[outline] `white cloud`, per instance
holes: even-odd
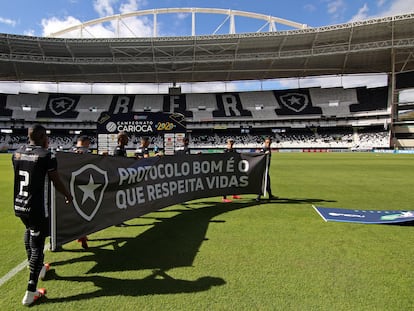
[[[119,26],[119,33],[120,37],[148,37],[153,35],[152,21],[148,18],[144,17],[139,18],[135,17],[130,17],[132,18],[127,18],[123,19]],[[113,24],[115,25],[115,21]]]
[[[17,23],[16,21],[8,18],[0,17],[0,23],[5,24],[10,26],[15,27]]]
[[[147,17],[129,17],[131,18],[122,19],[119,25],[119,37],[145,37],[152,36],[153,33],[152,28],[152,21]],[[119,10],[121,14],[137,11],[143,6],[147,3],[146,0],[128,0],[121,4]],[[115,30],[116,28],[115,23],[112,23]]]
[[[152,32],[151,19],[131,17],[123,19],[119,22],[116,20],[103,24],[98,24],[86,27],[82,29],[82,35],[80,28],[71,32],[67,32],[59,37],[72,38],[113,38],[118,36],[121,37],[147,37],[152,36]],[[42,20],[43,31],[43,35],[47,36],[51,34],[68,28],[73,26],[80,25],[82,22],[71,16],[61,20],[55,17]]]
[[[346,8],[346,3],[342,0],[325,0],[327,3],[327,11],[328,13],[334,21],[341,21],[345,12]]]
[[[112,21],[108,24],[102,24],[88,27],[89,32],[95,37],[117,37],[119,34],[119,37],[145,37],[152,36],[152,21],[146,17],[131,17],[127,18],[121,19],[119,24],[116,20]],[[122,14],[136,11],[147,2],[144,0],[128,0],[120,4],[119,11]],[[116,0],[95,0],[95,9],[100,15],[103,11],[108,13],[104,16],[113,15],[115,10],[110,4],[115,4]]]
[[[183,20],[187,18],[187,17],[191,15],[188,13],[178,13],[176,17],[178,20]]]
[[[115,31],[112,24],[106,26],[103,24],[96,24],[98,25],[89,26],[84,29],[83,34],[83,38],[108,38],[115,37]],[[76,36],[74,37],[79,37],[79,34]]]
[[[109,16],[116,14],[115,5],[120,1],[116,0],[94,0],[94,10],[98,13],[100,17]],[[123,2],[122,2],[119,7],[119,13],[122,14],[132,12],[139,10],[139,8],[147,4],[147,0],[127,0]]]
[[[35,36],[35,30],[31,29],[24,31],[24,35],[29,36]]]
[[[107,16],[114,15],[114,10],[112,6],[113,3],[117,1],[115,0],[94,0],[94,8],[97,13],[102,17]]]
[[[345,4],[344,4],[343,0],[336,0],[328,2],[328,13],[333,14],[337,13],[342,10]]]
[[[152,20],[146,17],[132,17],[121,19],[119,23],[115,20],[105,23],[98,24],[86,27],[83,29],[81,34],[79,29],[62,35],[62,37],[71,38],[78,38],[82,36],[84,38],[111,38],[119,36],[120,37],[147,37],[152,36]],[[80,25],[82,22],[73,16],[69,16],[62,19],[55,17],[42,20],[43,35],[47,35],[76,25]],[[117,0],[94,0],[94,8],[100,16],[107,16],[114,15],[115,11],[113,6]],[[119,8],[120,14],[138,10],[140,6],[145,1],[139,0],[128,0],[128,1],[121,3]]]
[[[58,31],[77,25],[81,25],[81,21],[71,16],[69,16],[61,20],[56,17],[54,17],[47,19],[42,19],[41,24],[43,28],[43,35],[46,36]]]
[[[368,16],[369,9],[368,5],[365,3],[363,7],[358,10],[358,13],[351,18],[350,22],[359,21],[367,19],[369,15]]]
[[[414,0],[394,0],[389,9],[385,10],[378,15],[383,16],[387,16],[401,14],[409,13],[413,13],[414,11]]]
[[[386,0],[378,0],[377,2],[377,6],[380,7],[381,7],[385,4]]]
[[[315,12],[317,8],[316,7],[314,4],[306,4],[304,7],[305,10],[309,12]]]
[[[381,17],[397,15],[401,14],[414,13],[414,0],[395,0],[385,9],[385,1],[379,1],[378,4],[379,7],[384,7],[384,9],[375,14],[368,14],[369,11],[368,6],[365,10],[366,4],[359,9],[358,13],[353,16],[350,21],[357,21]]]
[[[70,32],[66,32],[58,37],[73,38],[109,38],[115,36],[115,32],[110,25],[105,27],[103,24],[96,24],[98,25],[89,26],[82,29],[82,34],[80,28]],[[55,17],[48,19],[43,19],[41,23],[43,28],[43,36],[47,36],[74,26],[82,25],[82,22],[74,17],[69,16],[63,19],[59,19]]]
[[[140,5],[140,1],[138,0],[129,0],[125,3],[122,3],[119,9],[121,14],[127,13],[131,12],[136,11],[138,10]]]

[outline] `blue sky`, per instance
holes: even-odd
[[[110,15],[124,13],[131,11],[159,8],[186,7],[208,7],[246,11],[270,15],[317,27],[376,17],[414,12],[414,0],[292,0],[288,1],[270,0],[258,0],[254,1],[246,0],[212,0],[206,1],[194,0],[58,0],[15,0],[11,1],[1,1],[0,8],[0,32],[5,33],[41,36],[60,30],[69,26]],[[159,35],[182,35],[189,34],[191,27],[191,21],[188,17],[176,15],[167,17],[166,14],[163,19],[159,18]],[[224,16],[206,16],[197,18],[197,34],[204,34],[211,33],[223,22]],[[236,32],[257,31],[262,24],[246,19],[236,20]],[[138,35],[150,35],[151,21],[148,17],[139,21],[131,21]],[[94,36],[110,36],[112,26],[107,24],[100,27]],[[224,24],[223,31],[227,31],[228,27]]]

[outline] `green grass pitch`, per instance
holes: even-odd
[[[390,210],[413,210],[414,155],[357,153],[273,153],[271,172],[273,193],[282,199],[269,203],[256,204],[252,195],[224,205],[219,197],[200,200],[174,206],[127,222],[130,226],[122,228],[112,227],[89,236],[90,250],[84,251],[76,241],[66,244],[62,252],[46,252],[46,261],[53,265],[45,281],[40,281],[39,286],[48,288],[48,297],[35,306],[36,310],[332,310],[414,310],[414,305],[413,226],[369,225],[324,222],[314,210],[312,204],[344,208]],[[0,194],[0,278],[25,259],[23,241],[23,226],[12,212],[12,171],[10,155],[0,155]],[[1,286],[0,310],[14,310],[25,309],[21,304],[28,275],[27,269],[22,270]]]

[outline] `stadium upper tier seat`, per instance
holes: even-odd
[[[0,117],[4,120],[10,119],[30,121],[49,122],[69,121],[74,122],[96,122],[103,113],[114,114],[124,114],[134,112],[157,112],[180,113],[184,115],[188,121],[223,120],[276,120],[299,119],[310,116],[321,117],[342,117],[353,116],[359,113],[369,113],[376,114],[387,113],[388,87],[381,87],[372,89],[362,88],[345,89],[341,88],[315,88],[263,91],[171,95],[165,94],[115,95],[83,94],[16,94],[10,95],[0,94]]]

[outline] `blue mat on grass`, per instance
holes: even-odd
[[[333,208],[318,206],[313,205],[313,207],[320,216],[326,221],[347,222],[367,224],[394,224],[410,222],[414,222],[414,211],[390,210],[365,210],[351,209]]]

